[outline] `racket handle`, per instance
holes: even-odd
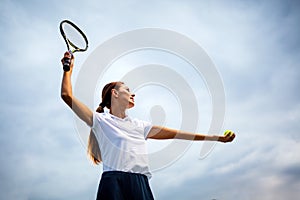
[[[63,70],[67,72],[68,70],[69,72],[70,68],[71,59],[66,57],[64,58],[63,59]]]

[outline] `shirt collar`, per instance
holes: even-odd
[[[123,118],[120,118],[116,116],[111,114],[111,113],[108,112],[107,114],[113,119],[116,119],[120,121],[126,121],[130,120],[130,117],[126,114],[127,115]]]

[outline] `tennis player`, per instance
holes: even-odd
[[[96,112],[92,112],[89,108],[73,96],[72,90],[71,79],[72,70],[74,65],[74,56],[67,52],[63,56],[71,58],[70,71],[63,73],[61,92],[61,96],[64,101],[76,114],[81,119],[91,128],[88,145],[88,153],[92,160],[96,164],[103,163],[103,171],[98,190],[97,196],[97,200],[153,200],[154,198],[148,181],[151,177],[148,162],[146,143],[146,139],[173,139],[196,140],[206,140],[224,142],[224,143],[233,141],[235,134],[223,136],[199,134],[182,131],[154,125],[148,122],[136,119],[133,119],[126,114],[126,110],[134,107],[134,98],[135,96],[123,82],[111,82],[104,86],[102,93],[102,100]],[[109,112],[104,112],[104,108],[108,108]]]

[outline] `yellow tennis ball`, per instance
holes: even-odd
[[[233,131],[231,130],[226,130],[224,133],[225,136],[229,135],[230,136],[234,135],[233,134]]]

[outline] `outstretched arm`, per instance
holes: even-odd
[[[70,71],[66,72],[63,73],[62,83],[61,90],[61,97],[68,106],[73,110],[76,115],[90,126],[94,125],[93,124],[93,114],[91,110],[84,104],[74,97],[72,91],[71,76],[74,63],[74,56],[72,55],[68,52],[67,51],[64,55],[64,57],[66,57],[71,58],[70,69]]]
[[[196,133],[192,133],[179,130],[172,129],[164,127],[158,126],[153,126],[150,131],[147,137],[147,138],[156,139],[175,139],[194,140],[200,140],[215,141],[224,142],[224,143],[233,141],[235,137],[235,134],[229,134],[225,136],[211,135],[202,134]]]

